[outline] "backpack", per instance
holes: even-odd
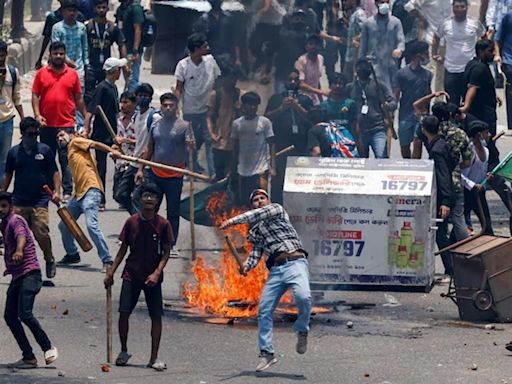
[[[331,150],[331,157],[358,158],[359,156],[354,138],[348,129],[334,121],[329,121],[331,122],[317,124],[324,128],[324,133]]]
[[[152,107],[150,107],[150,108],[146,124],[147,130],[150,131],[152,126],[153,120],[155,113],[160,113],[157,111]]]
[[[16,84],[17,86],[17,74],[15,66],[11,64],[9,64],[8,67],[12,80],[12,96],[14,99],[14,95]]]
[[[153,14],[150,10],[143,9],[144,20],[141,27],[142,31],[141,42],[141,47],[149,47],[153,45],[156,39],[157,25],[156,19]],[[138,6],[143,7],[137,3],[131,2],[131,4],[127,6],[124,10],[120,7],[116,13],[116,20],[119,25],[119,20],[123,21],[124,17],[132,11],[134,6]],[[124,24],[122,28],[125,28]]]

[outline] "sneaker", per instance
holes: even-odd
[[[44,356],[46,365],[49,365],[53,363],[58,357],[58,351],[56,347],[52,347],[52,348],[44,352]]]
[[[9,368],[24,369],[32,369],[37,368],[38,364],[37,363],[37,359],[33,358],[35,359],[21,359],[13,363],[7,364],[8,369]]]
[[[274,355],[264,351],[262,351],[259,357],[260,357],[260,363],[257,365],[256,370],[258,372],[264,371],[274,364],[277,363],[278,360]]]
[[[102,212],[106,211],[105,210],[105,203],[101,203],[99,207],[99,211]]]
[[[57,264],[66,265],[80,263],[81,260],[79,254],[77,253],[73,255],[66,254]]]
[[[300,354],[304,354],[307,350],[307,341],[308,333],[306,332],[298,332],[297,338],[296,351],[296,352]]]
[[[508,342],[505,346],[505,347],[507,350],[512,352],[512,341],[510,342]]]
[[[105,262],[107,263],[103,263],[102,272],[102,273],[106,273],[108,269],[112,267],[112,262]]]
[[[46,262],[46,276],[48,279],[52,279],[56,274],[56,265],[55,261],[50,261],[52,262]]]

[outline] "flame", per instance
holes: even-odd
[[[195,285],[187,282],[184,286],[184,296],[190,306],[198,307],[208,313],[228,317],[253,317],[257,315],[259,298],[269,272],[262,261],[245,277],[238,272],[238,265],[230,253],[227,245],[225,244],[219,267],[208,265],[203,257],[199,256],[193,263],[192,270],[196,281]],[[206,210],[214,220],[215,225],[219,226],[222,222],[243,212],[234,208],[226,212],[228,195],[223,192],[215,192],[208,199]],[[252,247],[246,240],[249,228],[246,224],[229,227],[226,232],[232,239],[238,249],[244,248],[247,255]],[[281,298],[281,302],[292,302],[292,296],[288,293]],[[236,302],[246,303],[245,307],[231,307],[229,302]]]

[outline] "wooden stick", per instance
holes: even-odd
[[[500,138],[505,134],[505,131],[500,131],[499,133],[495,135],[492,139],[493,141],[497,141]]]
[[[155,162],[134,157],[125,155],[120,156],[121,159],[136,163],[150,166],[167,170],[180,173],[188,176],[197,178],[202,180],[209,181],[210,179],[208,176],[191,171],[181,168],[168,165]]]
[[[99,104],[96,108],[108,132],[113,140],[116,138],[116,134],[105,113],[103,109]]]
[[[236,249],[234,244],[231,239],[227,234],[225,237],[225,239],[228,245],[230,252],[235,259],[239,267],[239,271],[242,275],[242,273],[244,266],[243,262]]]
[[[189,213],[190,233],[192,256],[193,262],[196,258],[195,230],[195,207],[194,184],[194,180],[192,176],[189,179],[190,184],[189,201]],[[189,166],[192,172],[194,168],[193,155],[193,149],[194,151],[193,145],[189,145]],[[192,129],[190,125],[189,129]]]
[[[106,345],[107,351],[107,361],[109,364],[112,363],[113,356],[112,349],[112,290],[110,285],[106,290],[106,310],[107,332],[107,340]]]

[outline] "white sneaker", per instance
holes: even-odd
[[[258,372],[264,371],[274,364],[277,363],[278,359],[272,354],[266,353],[262,354],[260,354],[260,363],[257,365],[256,370]]]
[[[52,347],[51,349],[47,350],[44,354],[45,361],[46,365],[49,365],[53,363],[58,357],[58,351],[56,347]]]

